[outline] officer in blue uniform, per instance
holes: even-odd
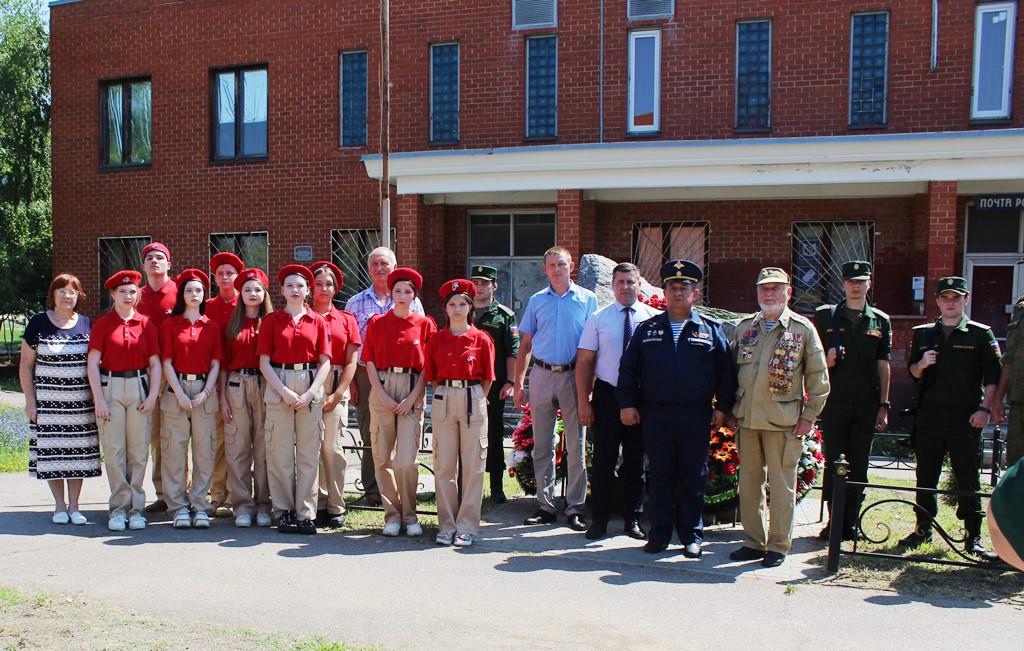
[[[703,535],[702,517],[710,431],[721,426],[733,406],[737,385],[735,367],[721,323],[699,314],[694,307],[700,298],[701,268],[691,261],[671,260],[662,267],[661,273],[667,304],[666,312],[651,318],[637,327],[621,359],[616,393],[623,425],[641,425],[650,466],[648,489],[651,501],[650,529],[644,551],[656,554],[666,549],[672,537],[673,523],[687,558],[700,558]]]

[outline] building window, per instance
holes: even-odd
[[[629,53],[628,118],[627,130],[631,133],[657,133],[660,127],[660,31],[654,30],[630,32],[629,37]]]
[[[635,223],[633,227],[632,250],[632,261],[639,268],[641,276],[655,286],[661,286],[660,273],[662,265],[669,260],[682,259],[691,260],[704,270],[704,279],[702,287],[703,303],[708,304],[709,272],[707,264],[710,242],[710,226],[707,221],[675,222],[663,222]]]
[[[803,313],[811,313],[820,305],[837,303],[844,298],[841,270],[842,264],[850,260],[861,260],[872,261],[875,235],[875,222],[865,221],[861,222],[793,222],[792,229],[793,310]]]
[[[973,74],[973,89],[971,119],[1006,119],[1010,117],[1010,106],[1016,3],[1012,2],[978,4],[976,11]]]
[[[340,106],[341,146],[365,146],[367,142],[367,51],[342,52],[340,66],[340,84],[341,93]]]
[[[141,250],[153,240],[149,236],[134,236],[132,237],[102,237],[98,239],[99,269],[99,280],[98,295],[100,299],[100,307],[104,312],[112,307],[112,302],[108,290],[103,287],[105,280],[119,271],[128,270],[142,270],[142,261]]]
[[[627,9],[627,16],[629,20],[638,20],[660,18],[671,18],[674,14],[674,0],[628,0]]]
[[[557,36],[541,36],[527,39],[527,114],[526,137],[533,139],[552,139],[557,137]]]
[[[228,252],[239,256],[248,268],[253,268],[257,267],[269,273],[269,246],[268,233],[265,231],[253,232],[213,233],[209,237],[209,253],[211,260],[214,255],[223,252]]]
[[[557,23],[557,0],[512,0],[513,29],[522,29],[548,27],[555,27]]]
[[[849,124],[853,126],[884,126],[886,120],[888,20],[889,16],[887,12],[876,13],[854,14],[852,18],[851,34],[850,95]]]
[[[534,210],[494,211],[471,212],[468,219],[468,252],[467,268],[481,264],[493,266],[498,269],[498,281],[497,300],[520,313],[525,307],[531,295],[548,284],[543,267],[543,253],[556,243],[556,225],[554,213]]]
[[[342,289],[335,295],[334,303],[342,309],[351,297],[370,286],[372,282],[367,270],[367,258],[372,250],[382,245],[381,230],[377,229],[335,229],[331,231],[331,252],[332,260],[341,270],[345,277]],[[391,228],[391,243],[395,242],[396,230]],[[397,251],[397,247],[393,243],[391,249]]]
[[[771,20],[737,22],[736,87],[736,128],[742,130],[765,130],[771,127]]]
[[[151,131],[152,118],[151,83],[149,79],[109,81],[102,85],[101,120],[101,165],[108,167],[123,167],[150,164],[152,154]]]
[[[265,67],[216,71],[213,76],[213,160],[237,160],[249,158],[265,158],[268,154],[267,118],[268,114],[268,73]]]
[[[431,128],[430,139],[431,143],[456,143],[459,139],[459,45],[455,43],[431,45],[430,88],[430,114]]]

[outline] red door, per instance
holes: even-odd
[[[1007,312],[1007,306],[1014,301],[1013,290],[1016,267],[1012,265],[997,265],[985,266],[974,264],[972,272],[970,319],[991,327],[998,340],[1005,340],[1010,316]]]

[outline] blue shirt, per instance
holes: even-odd
[[[529,334],[532,338],[532,353],[540,360],[549,364],[560,365],[569,364],[574,361],[582,332],[588,317],[597,310],[597,300],[593,292],[570,282],[569,288],[564,295],[558,296],[550,286],[532,295],[524,312],[519,328],[521,333]]]

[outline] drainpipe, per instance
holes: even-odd
[[[604,143],[604,49],[605,27],[605,0],[600,0],[599,62],[599,142]]]
[[[937,68],[938,58],[938,38],[939,16],[939,0],[932,0],[931,35],[930,71],[935,72]]]

